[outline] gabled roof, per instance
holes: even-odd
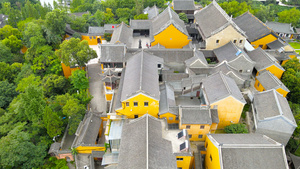
[[[213,68],[211,69],[210,74],[215,74],[213,73],[221,72],[226,75],[229,76],[230,76],[231,73],[233,76],[237,76],[235,77],[241,80],[239,81],[244,81],[247,79],[239,74],[241,73],[238,73],[238,71],[230,66],[227,61],[223,61],[225,62],[222,62],[217,65]]]
[[[189,36],[189,35],[186,28],[184,23],[179,17],[177,13],[173,11],[170,7],[167,7],[166,9],[155,18],[153,19],[152,24],[153,32],[152,34],[153,36],[158,34],[163,31],[167,28],[168,28],[168,26],[172,24],[175,27],[181,32],[186,35]]]
[[[245,13],[241,15],[234,19],[234,22],[245,32],[248,37],[248,40],[252,42],[265,36],[271,33],[275,36],[277,36],[274,32],[261,21],[252,14],[249,12],[245,12]]]
[[[100,116],[97,115],[93,113],[89,112],[84,119],[80,124],[76,132],[77,137],[75,138],[74,145],[72,146],[89,145],[94,145],[96,141],[102,121],[100,117]]]
[[[159,7],[158,9],[156,5],[154,5],[154,6],[150,8],[149,6],[143,10],[144,14],[148,14],[148,19],[150,20],[154,18],[159,15]]]
[[[131,46],[133,34],[133,30],[123,22],[114,30],[110,43],[122,43],[126,44],[127,47]]]
[[[138,29],[146,30],[150,30],[152,26],[152,21],[150,20],[132,20],[131,18],[130,23],[130,27],[134,30],[140,30]]]
[[[181,111],[180,116],[180,123],[183,124],[212,124],[212,121],[211,112],[209,108],[200,108],[200,104],[198,107],[180,107]]]
[[[118,169],[157,169],[155,168],[173,169],[177,167],[176,158],[172,151],[172,143],[169,141],[162,138],[162,123],[157,119],[147,114],[137,119],[135,119],[123,125],[123,127],[119,153],[119,158]]]
[[[285,151],[283,145],[275,141],[264,135],[258,134],[208,134],[207,138],[211,140],[218,149],[218,153],[221,154],[219,158],[214,160],[220,160],[221,168],[225,168],[231,169],[236,168],[255,169],[259,168],[270,169],[288,169],[288,166]]]
[[[268,20],[265,24],[274,31],[280,33],[294,34],[295,33],[292,26],[290,26],[292,25],[288,23],[272,22],[268,22]]]
[[[241,34],[246,37],[245,32],[244,32],[233,22],[231,17],[229,17],[227,13],[220,7],[216,1],[213,1],[213,2],[195,14],[195,21],[198,25],[201,36],[205,39],[219,32],[224,29],[228,26],[231,25]]]
[[[267,44],[267,46],[271,49],[278,49],[287,45],[289,44],[287,44],[282,41],[278,39],[274,41]]]
[[[152,47],[148,49],[145,49],[145,51],[161,58],[163,58],[165,63],[175,62],[178,63],[184,63],[184,61],[194,56],[194,52],[193,49],[172,49],[156,48]],[[155,46],[157,46],[156,44]]]
[[[173,7],[175,11],[178,10],[194,10],[196,9],[194,0],[173,0]]]
[[[256,115],[258,121],[268,121],[275,118],[279,117],[283,117],[288,123],[294,126],[297,126],[294,117],[290,108],[288,102],[285,97],[278,93],[275,89],[271,89],[263,92],[256,93],[254,96],[254,105],[257,115],[257,117]]]
[[[99,45],[100,53],[100,62],[124,62],[125,60],[126,46],[123,44],[101,44]]]
[[[255,67],[257,71],[260,71],[273,65],[274,65],[280,69],[284,71],[286,70],[281,66],[279,64],[275,58],[269,54],[264,51],[264,50],[259,47],[259,48],[256,49],[252,51],[248,52],[248,56],[254,61],[256,62],[256,63]]]
[[[89,34],[104,34],[104,27],[99,27],[89,26],[88,33]]]
[[[226,44],[218,48],[213,50],[219,62],[226,61],[230,62],[243,55],[249,62],[253,62],[254,63],[244,51],[243,49],[238,48],[235,44],[230,41]]]
[[[154,99],[159,100],[160,97],[159,92],[159,88],[158,75],[157,64],[161,63],[164,61],[160,58],[142,51],[131,57],[127,62],[127,64],[124,76],[124,80],[123,84],[122,89],[121,101],[124,101],[133,96],[139,93],[142,93]]]
[[[274,75],[267,70],[263,70],[265,71],[260,72],[258,76],[256,77],[257,79],[265,89],[266,90],[275,89],[275,90],[280,88],[288,92],[290,92],[288,88]]]
[[[206,95],[210,104],[212,104],[227,97],[231,96],[237,100],[244,104],[246,103],[238,87],[233,79],[225,75],[221,72],[217,72],[219,73],[216,73],[207,77],[207,78],[203,80],[203,84]]]
[[[174,90],[173,88],[166,83],[160,86],[160,93],[159,110],[159,115],[161,115],[169,112],[170,113],[176,115],[178,115],[178,109],[176,112],[176,109],[172,109],[172,107],[176,107],[175,97]]]
[[[191,67],[193,64],[197,63],[201,65],[201,67],[207,67],[208,64],[203,53],[204,52],[198,51],[200,50],[195,50],[194,55],[192,58],[186,60],[185,63],[187,67]]]

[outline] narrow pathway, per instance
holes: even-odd
[[[101,113],[106,111],[106,102],[104,94],[104,88],[103,83],[101,79],[101,68],[99,63],[95,63],[97,64],[89,64],[87,67],[88,71],[89,83],[89,91],[93,98],[90,103],[90,110],[95,113]]]

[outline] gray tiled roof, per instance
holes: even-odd
[[[198,62],[198,64],[196,65],[203,67],[207,67],[208,64],[203,53],[203,52],[197,50],[194,52],[194,56],[191,58],[186,60],[185,63],[187,67],[189,67],[196,62]]]
[[[255,67],[257,71],[260,71],[264,69],[273,65],[274,65],[280,69],[284,71],[286,70],[276,62],[278,61],[274,58],[274,57],[267,53],[262,49],[260,47],[252,51],[248,52],[248,55],[253,61],[257,62],[256,63]]]
[[[173,0],[173,2],[174,6],[173,6],[175,11],[178,10],[195,10],[195,4],[194,0]]]
[[[245,33],[233,22],[231,17],[229,17],[227,13],[220,7],[216,1],[213,1],[213,2],[195,14],[195,22],[198,24],[201,36],[205,39],[217,33],[225,28],[229,25],[231,25],[239,32],[243,35],[245,36]]]
[[[172,24],[180,31],[184,34],[188,36],[190,36],[189,35],[186,28],[184,23],[179,17],[177,13],[173,11],[170,7],[167,7],[166,9],[155,18],[153,20],[152,27],[153,32],[152,34],[153,36],[158,34],[164,30],[170,25]]]
[[[286,118],[292,125],[296,125],[296,123],[294,117],[290,108],[287,100],[283,96],[273,89],[272,90],[268,90],[263,92],[256,93],[254,96],[254,106],[256,110],[257,116],[256,115],[258,121],[270,120],[270,118],[276,118],[277,116],[281,116]]]
[[[159,15],[159,7],[158,9],[156,5],[154,5],[154,6],[150,8],[148,7],[144,9],[144,14],[148,14],[148,19],[150,20],[154,18]]]
[[[79,131],[77,138],[74,139],[77,139],[74,145],[75,146],[83,145],[85,144],[92,145],[90,144],[95,144],[99,131],[102,122],[101,117],[93,113],[89,112],[86,116],[82,122],[82,125],[80,130]]]
[[[247,59],[250,61],[252,61],[249,57],[244,51],[244,50],[239,48],[234,44],[231,41],[226,44],[218,48],[213,50],[219,62],[221,62],[225,60],[229,62],[237,58],[242,55]],[[240,52],[240,53],[237,52],[241,51]]]
[[[296,55],[298,54],[294,51],[284,51],[280,52],[276,49],[277,50],[271,49],[265,49],[267,50],[263,50],[266,52],[277,59],[278,61],[282,61],[290,59],[289,55]]]
[[[234,19],[234,21],[244,32],[245,30],[247,37],[248,35],[248,40],[252,42],[273,32],[272,31],[270,28],[269,28],[262,22],[252,14],[249,12],[247,12],[243,14]],[[274,32],[272,33],[276,36]]]
[[[124,62],[125,60],[126,46],[123,44],[100,44],[100,62]]]
[[[172,87],[165,83],[166,84],[161,85],[160,88],[160,94],[159,111],[159,115],[161,115],[168,112],[173,114],[178,115],[178,111],[172,112],[174,111],[170,110],[170,107],[172,107],[176,106],[175,100],[175,96],[174,91]]]
[[[127,62],[126,70],[124,76],[124,82],[122,88],[121,101],[123,101],[139,93],[143,93],[157,100],[160,98],[159,91],[158,73],[157,66],[158,63],[162,63],[164,61],[160,58],[142,51],[131,57]]]
[[[280,40],[278,39],[274,41],[267,44],[267,46],[271,49],[278,49],[282,47],[286,46],[286,44]]]
[[[220,119],[219,121],[218,113],[218,109],[211,109],[211,111],[212,123],[219,123]]]
[[[287,23],[271,22],[266,22],[265,24],[274,31],[280,33],[294,34],[295,33],[292,26],[290,26],[292,25]]]
[[[120,79],[118,91],[115,97],[114,102],[114,106],[113,106],[115,110],[121,109],[122,107],[121,99],[122,93],[122,91],[124,80],[126,67],[122,69],[121,77]]]
[[[157,119],[147,114],[137,119],[131,121],[123,126],[122,134],[119,153],[119,158],[118,169],[155,169],[159,168],[164,169],[173,169],[177,167],[176,158],[172,151],[172,143],[162,138],[162,123]]]
[[[150,30],[152,26],[152,21],[150,20],[130,20],[130,27],[134,30]]]
[[[182,116],[180,118],[180,123],[183,124],[212,124],[212,121],[210,109],[205,108],[205,109],[200,108],[200,106],[196,107],[182,107]]]
[[[275,89],[275,90],[280,88],[288,92],[289,92],[289,89],[275,76],[267,70],[263,70],[265,71],[260,72],[258,76],[256,77],[257,79],[264,88],[266,90]]]
[[[132,42],[133,32],[133,30],[127,26],[123,21],[117,28],[116,27],[112,35],[112,37],[110,43],[122,43],[126,44],[127,47],[130,47]]]
[[[97,27],[89,26],[88,33],[89,34],[104,34],[104,27]]]
[[[173,62],[180,63],[184,63],[184,61],[194,56],[194,52],[193,49],[166,49],[158,48],[160,49],[154,48],[155,49],[151,48],[144,50],[145,51],[159,57],[163,58],[166,64],[167,63]]]
[[[209,76],[205,79],[203,81],[204,90],[205,90],[209,103],[212,104],[227,97],[231,96],[237,100],[243,103],[246,103],[238,87],[233,79],[225,75],[221,72],[219,72]]]
[[[220,153],[222,154],[220,158],[221,162],[223,168],[238,169],[242,168],[249,169],[255,169],[259,168],[270,169],[288,169],[285,151],[283,145],[275,141],[264,135],[260,134],[208,134],[207,138],[211,140],[216,147],[218,147]]]

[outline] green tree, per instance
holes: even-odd
[[[57,114],[57,113],[52,111],[48,106],[46,106],[44,111],[43,120],[45,127],[47,130],[48,135],[51,137],[53,137],[61,134],[62,130],[63,123],[61,119]]]
[[[0,168],[37,168],[42,165],[47,154],[47,145],[42,144],[34,145],[30,140],[30,134],[21,130],[24,128],[24,124],[21,124],[16,126],[13,130],[11,130],[7,136],[1,138],[0,141]]]
[[[23,32],[23,41],[26,47],[30,48],[31,47],[36,48],[37,46],[41,46],[45,45],[46,41],[44,37],[43,36],[43,31],[41,25],[37,25],[39,24],[33,22],[29,22],[28,25],[27,23]]]
[[[88,25],[86,20],[84,19],[86,18],[80,17],[76,17],[72,19],[71,26],[72,29],[83,33],[87,33],[88,27],[90,25]]]
[[[41,168],[44,169],[50,169],[48,168],[55,169],[69,169],[69,167],[67,165],[67,161],[64,159],[58,159],[55,157],[50,157],[46,162]]]
[[[111,33],[104,33],[104,39],[108,42],[110,42],[112,35]]]
[[[268,5],[269,6],[261,5],[258,7],[260,8],[254,11],[254,15],[263,22],[269,21],[273,21],[275,17],[275,11],[271,9],[272,8]]]
[[[21,92],[25,92],[26,88],[33,85],[36,86],[40,86],[41,84],[41,80],[40,76],[36,76],[33,74],[29,75],[29,76],[22,79],[21,80],[18,84],[16,90],[16,91]]]
[[[74,38],[78,38],[78,39],[82,40],[82,39],[81,35],[77,32],[76,31],[73,35]]]
[[[226,12],[226,13],[230,16],[236,17],[248,11],[252,12],[251,8],[252,7],[245,2],[242,2],[240,3],[234,0],[229,2],[226,1],[220,4],[220,5]]]
[[[247,129],[245,124],[239,123],[237,124],[232,124],[228,126],[227,125],[224,129],[226,133],[235,133],[233,134],[240,133],[248,133],[248,129]]]
[[[63,109],[63,114],[69,117],[69,126],[68,133],[69,135],[73,135],[76,131],[81,120],[86,111],[84,106],[78,102],[80,101],[76,99],[69,99],[71,100],[67,100],[66,104],[64,105],[62,109]]]
[[[278,13],[277,16],[278,14],[278,21],[284,23],[292,23],[292,26],[297,27],[299,27],[300,13],[299,9],[293,8],[292,9],[283,11]]]
[[[72,38],[68,41],[65,41],[60,45],[60,49],[55,52],[56,55],[60,58],[62,62],[68,66],[73,66],[77,64],[81,67],[84,67],[89,60],[97,57],[97,55],[95,51],[89,47],[88,43],[86,40],[80,41],[80,40],[76,38]]]
[[[11,53],[11,49],[6,46],[0,41],[0,62],[10,63],[10,64],[15,61],[13,59],[13,54]]]
[[[14,98],[14,97],[18,95],[18,94],[15,90],[16,86],[15,85],[10,83],[6,80],[4,81],[0,81],[0,108],[6,109],[10,103]]]
[[[136,20],[147,20],[148,18],[148,14],[141,14],[139,15],[135,15],[134,18]]]
[[[105,13],[103,11],[97,10],[96,13],[88,18],[87,23],[91,25],[89,26],[103,26],[105,22]]]
[[[21,48],[22,48],[23,44],[22,46],[22,41],[15,36],[13,35],[9,36],[9,37],[4,39],[3,41],[2,39],[2,43],[6,46],[10,48],[13,53],[19,53]]]
[[[47,97],[49,97],[57,95],[65,94],[67,92],[69,84],[68,80],[63,77],[64,76],[60,76],[53,74],[49,74],[43,78],[42,83],[44,94]]]
[[[184,13],[180,13],[178,14],[180,19],[184,21],[186,23],[188,23],[188,19],[186,14]]]
[[[22,37],[21,36],[21,32],[16,28],[13,28],[13,27],[9,25],[6,25],[2,28],[0,28],[0,39],[2,40],[6,38],[8,38],[12,35],[13,35],[18,38]]]
[[[22,65],[18,73],[17,74],[16,79],[15,77],[14,81],[17,85],[22,79],[27,77],[31,75],[32,73],[33,75],[33,72],[31,68],[31,65],[29,64],[25,64],[23,65]]]
[[[115,23],[114,14],[112,13],[112,9],[108,8],[106,8],[106,12],[104,14],[104,21],[106,22],[103,22],[107,24],[110,23]]]
[[[86,76],[86,72],[83,70],[75,70],[74,72],[73,70],[71,77],[70,75],[71,83],[75,89],[80,90],[84,90],[88,89],[89,85],[89,81],[87,77]]]

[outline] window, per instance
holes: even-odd
[[[177,169],[182,169],[182,167],[178,167]]]
[[[203,135],[198,135],[199,140],[200,139],[203,138]]]
[[[134,115],[134,118],[138,118],[138,115]]]
[[[212,156],[210,154],[210,159],[212,162]]]
[[[161,64],[158,64],[157,67],[160,68],[161,68]]]
[[[239,43],[242,43],[243,41],[244,40],[240,40]]]
[[[236,43],[237,41],[238,40],[234,40],[233,43]]]
[[[188,134],[189,138],[193,138],[192,137],[191,133],[189,136]]]
[[[239,73],[242,73],[242,70],[239,70]]]
[[[148,102],[144,102],[144,107],[148,107]]]
[[[93,39],[96,39],[95,35],[94,37],[93,35]]]
[[[126,107],[129,107],[129,102],[126,102]]]
[[[259,88],[260,84],[259,81],[257,85]]]
[[[201,124],[200,129],[204,129],[205,127],[206,126],[202,125]]]
[[[177,161],[183,161],[183,158],[176,158]]]
[[[169,117],[169,120],[173,120],[173,117]]]
[[[190,129],[190,125],[188,125],[187,124],[186,129]]]
[[[217,45],[220,41],[221,40],[216,40]]]
[[[180,117],[176,116],[176,120],[179,120],[179,118]]]
[[[262,46],[264,45],[259,45],[260,48],[264,47]]]
[[[89,38],[90,39],[92,39],[91,35]]]
[[[206,141],[205,148],[209,147],[208,146],[208,143]]]
[[[134,106],[137,107],[138,106],[138,102],[134,102]]]

